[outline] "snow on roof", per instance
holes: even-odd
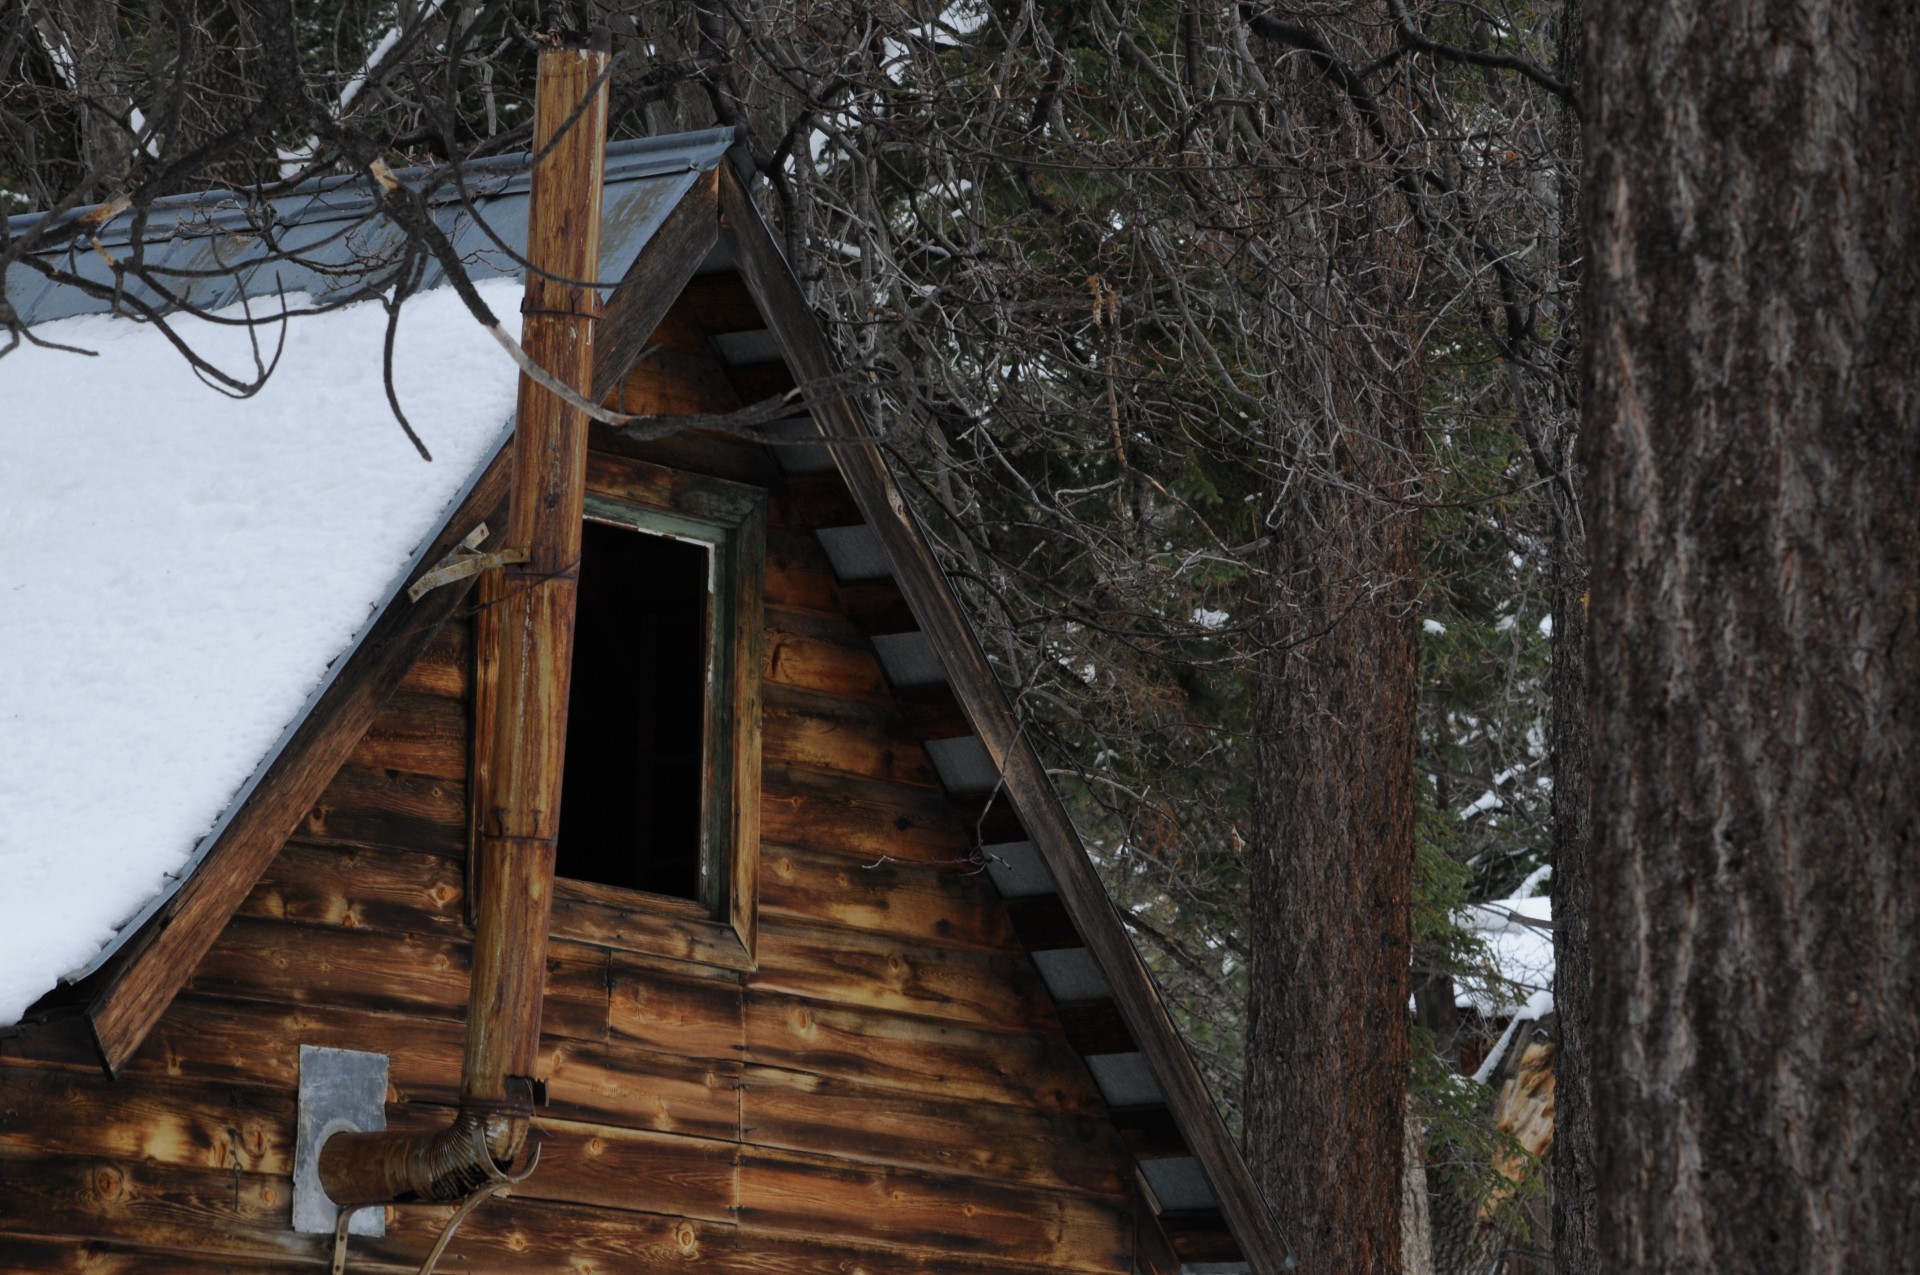
[[[435,458],[423,463],[390,415],[381,380],[384,313],[376,302],[290,321],[279,367],[256,397],[236,401],[204,385],[157,329],[123,318],[91,315],[38,326],[39,338],[96,351],[94,358],[22,345],[0,363],[0,731],[7,743],[0,792],[0,1025],[10,1024],[62,977],[81,971],[168,882],[272,753],[329,671],[390,594],[474,471],[499,445],[514,405],[516,368],[445,289],[412,298],[403,310],[395,357],[398,399]],[[179,318],[177,328],[194,348],[243,377],[253,365],[244,330]],[[479,286],[511,329],[519,284],[497,279]],[[259,332],[268,357],[278,330]]]
[[[1533,897],[1525,886],[1518,896],[1468,906],[1461,921],[1487,944],[1491,967],[1511,987],[1491,987],[1488,983],[1463,980],[1457,984],[1456,1003],[1462,1009],[1470,1008],[1490,1019],[1517,1015],[1536,1019],[1552,1011],[1552,988],[1555,963],[1553,944],[1551,898]]]

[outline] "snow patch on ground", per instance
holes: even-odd
[[[407,302],[395,350],[399,400],[436,459],[422,463],[388,411],[380,374],[385,315],[376,302],[290,322],[282,363],[258,396],[234,401],[204,386],[156,328],[96,315],[42,325],[38,337],[99,352],[97,359],[23,346],[0,361],[0,732],[7,741],[0,796],[0,1025],[10,1024],[61,977],[85,966],[178,869],[261,762],[501,435],[513,407],[517,370],[447,289]],[[183,318],[177,328],[194,348],[239,375],[252,365],[244,331]],[[512,317],[519,283],[503,279],[479,285],[495,313]],[[269,355],[278,332],[260,333]]]

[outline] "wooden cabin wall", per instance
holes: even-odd
[[[1132,1270],[1131,1165],[987,877],[968,862],[972,828],[936,781],[810,528],[837,480],[782,482],[759,448],[685,437],[655,445],[655,458],[772,487],[764,665],[762,848],[759,967],[740,973],[557,939],[549,963],[542,1057],[551,1100],[538,1119],[542,1162],[528,1183],[474,1213],[440,1264],[443,1272],[995,1273]],[[12,1272],[242,1272],[324,1268],[326,1242],[289,1229],[298,1046],[306,1043],[390,1054],[389,1122],[402,1127],[443,1121],[459,1084],[469,945],[463,895],[471,656],[464,622],[442,631],[117,1082],[104,1079],[76,1034],[46,1029],[0,1043],[0,1270]],[[348,1271],[414,1271],[448,1215],[447,1208],[390,1209],[386,1239],[354,1239]]]

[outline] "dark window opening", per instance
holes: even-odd
[[[703,817],[706,759],[710,556],[709,547],[590,521],[584,525],[556,872],[560,876],[694,900],[702,899]]]

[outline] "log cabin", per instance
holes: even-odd
[[[433,211],[472,279],[511,275],[549,239],[588,256],[532,273],[521,341],[552,375],[632,420],[593,423],[525,377],[510,442],[478,448],[469,473],[367,556],[392,583],[349,642],[308,672],[303,704],[181,860],[79,967],[31,976],[34,1000],[0,1036],[0,1270],[63,1273],[353,1271],[596,1272],[1269,1275],[1291,1265],[1285,1244],[858,406],[787,263],[726,159],[733,134],[715,131],[490,161]],[[204,308],[344,287],[390,228],[377,186],[331,178],[275,202],[276,234],[213,195],[175,199],[143,221],[73,218],[41,250],[76,264],[139,252],[167,295],[105,270],[94,288],[12,277],[9,296],[29,324],[187,300]],[[567,481],[565,447],[579,447],[572,508],[532,484]],[[566,645],[527,658],[519,634],[557,628]],[[426,322],[479,331],[460,306]],[[541,173],[573,163],[591,191]],[[32,954],[0,934],[0,965]],[[263,613],[255,641],[270,642],[284,621]]]

